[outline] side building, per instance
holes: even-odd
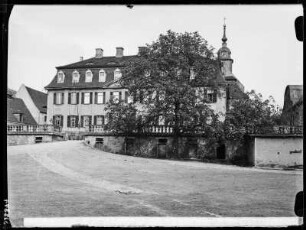
[[[38,125],[42,125],[47,124],[47,94],[37,90],[33,89],[22,84],[19,89],[16,93],[16,98],[21,98],[24,102],[26,106],[37,123]]]

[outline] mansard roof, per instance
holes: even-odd
[[[26,88],[32,100],[41,113],[47,113],[47,94],[37,90],[31,88],[26,86]]]
[[[94,57],[85,60],[70,64],[56,67],[59,70],[65,69],[69,69],[74,68],[72,69],[85,68],[113,68],[125,66],[127,62],[132,61],[140,57],[137,55],[131,55],[129,56],[124,56],[120,57],[112,56],[107,56],[99,58]]]

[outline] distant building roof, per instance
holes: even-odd
[[[12,97],[14,97],[16,93],[16,91],[11,89],[7,88],[7,96]]]
[[[288,85],[285,90],[284,101],[284,105],[283,110],[285,111],[289,109],[296,104],[299,103],[303,102],[303,85]]]
[[[34,103],[41,113],[47,113],[47,94],[37,90],[31,88],[26,86],[26,88],[28,92]]]
[[[22,99],[18,98],[8,98],[7,101],[7,122],[10,123],[15,123],[31,125],[37,125],[36,121],[35,120],[25,105]],[[18,121],[14,114],[21,114],[23,115],[23,119],[22,123]]]

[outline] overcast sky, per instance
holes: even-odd
[[[64,65],[79,61],[80,55],[86,59],[95,56],[95,48],[103,48],[105,56],[115,56],[115,47],[124,47],[124,55],[133,55],[137,53],[139,47],[156,40],[160,34],[170,29],[176,32],[191,32],[198,31],[216,51],[222,46],[223,18],[226,17],[228,46],[231,50],[234,61],[233,66],[233,73],[244,85],[247,91],[252,89],[263,94],[266,99],[271,94],[282,108],[284,92],[286,85],[303,84],[303,44],[296,39],[294,27],[295,18],[302,15],[302,5],[227,6],[223,5],[209,6],[202,5],[158,6],[135,6],[131,9],[124,6],[101,5],[91,6],[84,5],[66,6],[32,6],[14,6],[9,23],[8,87],[17,90],[23,84],[41,91],[52,79],[56,73],[56,66]]]

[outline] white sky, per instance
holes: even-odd
[[[209,5],[134,6],[132,10],[124,6],[107,5],[41,6],[32,6],[14,6],[9,23],[8,87],[17,90],[23,84],[41,91],[50,82],[56,73],[55,67],[79,61],[80,55],[86,59],[95,56],[95,48],[103,48],[105,56],[115,56],[115,47],[123,46],[125,55],[135,55],[138,51],[138,47],[156,40],[160,34],[170,29],[176,32],[191,32],[198,31],[217,51],[221,46],[221,41],[223,30],[223,18],[226,17],[228,46],[231,50],[234,61],[233,66],[233,73],[244,85],[247,91],[254,89],[266,98],[271,94],[282,108],[284,92],[286,85],[303,84],[303,43],[298,41],[295,36],[294,23],[296,17],[303,15],[302,5],[285,5],[243,6]]]

